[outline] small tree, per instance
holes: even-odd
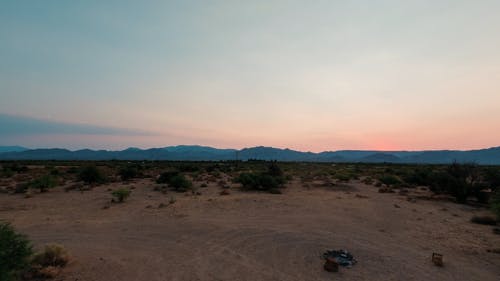
[[[129,189],[125,188],[121,188],[116,190],[111,193],[114,198],[120,203],[124,202],[124,200],[130,196],[131,192]]]
[[[15,232],[15,231],[9,223],[0,222],[0,280],[5,281],[17,280],[17,277],[22,270],[28,268],[29,264],[29,259],[32,254],[32,247],[30,241],[23,235]]]

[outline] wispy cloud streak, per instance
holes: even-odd
[[[149,136],[154,134],[144,130],[112,127],[91,125],[92,124],[79,124],[33,118],[29,117],[0,114],[0,136],[31,135],[50,135],[54,134],[79,135],[102,135],[125,136]]]

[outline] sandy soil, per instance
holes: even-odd
[[[343,188],[320,188],[306,189],[297,182],[292,183],[281,195],[246,193],[233,189],[228,196],[219,196],[220,188],[214,185],[199,189],[202,194],[197,196],[169,192],[165,194],[154,190],[151,180],[139,180],[127,185],[135,187],[129,200],[122,204],[110,204],[110,190],[124,185],[119,183],[101,186],[86,192],[75,191],[65,192],[61,187],[28,199],[18,195],[0,194],[0,219],[10,221],[20,231],[27,234],[39,246],[53,242],[63,244],[71,253],[73,261],[57,280],[318,280],[500,280],[500,254],[488,253],[487,249],[500,247],[500,235],[493,234],[491,227],[469,223],[471,215],[485,211],[448,202],[418,200],[414,203],[407,201],[405,195],[377,193],[377,188],[354,182]],[[351,269],[343,268],[337,274],[324,271],[321,253],[329,249],[348,249],[359,262]],[[439,268],[430,262],[433,251],[444,254],[445,267]],[[176,203],[158,209],[160,203],[168,204],[173,195],[176,199]]]

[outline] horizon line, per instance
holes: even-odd
[[[0,147],[17,147],[27,149],[23,151],[34,150],[42,150],[59,149],[66,150],[73,152],[84,150],[98,151],[119,152],[124,151],[130,149],[138,149],[143,151],[153,149],[162,149],[174,147],[202,147],[215,149],[222,150],[231,150],[240,151],[245,149],[260,148],[269,148],[283,150],[289,150],[304,153],[312,153],[316,154],[328,152],[353,151],[362,151],[385,152],[414,152],[437,151],[472,151],[492,149],[496,148],[500,148],[500,145],[496,146],[476,148],[466,149],[421,149],[409,150],[405,149],[401,150],[388,150],[366,149],[351,149],[329,150],[324,150],[315,152],[310,150],[306,151],[287,148],[261,145],[251,146],[240,148],[222,148],[214,146],[207,145],[189,144],[176,144],[178,145],[173,145],[157,147],[141,147],[131,146],[121,149],[115,149],[93,148],[86,147],[75,149],[64,147],[44,147],[32,148],[20,145],[0,145]],[[24,152],[22,151],[9,151],[12,152]],[[9,153],[7,152],[0,152],[1,153]]]

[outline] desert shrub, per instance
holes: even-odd
[[[484,171],[484,180],[489,186],[491,188],[494,190],[496,190],[500,189],[500,169],[496,167],[495,168],[491,167]]]
[[[160,175],[156,181],[159,184],[168,184],[172,178],[180,174],[179,173],[178,171],[166,171],[168,172],[164,172],[161,174]]]
[[[200,169],[199,165],[191,164],[183,164],[181,165],[180,165],[176,168],[181,172],[187,173],[192,172],[196,172],[200,171]]]
[[[495,193],[493,195],[490,201],[490,207],[494,214],[496,215],[498,221],[499,219],[500,221],[500,191],[498,188]]]
[[[115,190],[111,193],[114,198],[117,202],[121,203],[122,202],[131,195],[131,190],[127,188],[121,188],[116,190]]]
[[[384,173],[387,174],[394,174],[395,172],[395,170],[394,169],[390,167],[386,167],[384,170]]]
[[[489,225],[496,225],[496,219],[490,216],[474,216],[471,218],[471,222],[478,224]]]
[[[5,168],[0,171],[0,177],[5,178],[9,178],[13,176],[14,176],[15,173],[11,170]]]
[[[184,192],[192,188],[192,182],[185,177],[184,175],[177,171],[166,171],[168,172],[163,172],[158,178],[156,182],[159,184],[167,184],[175,190],[175,191],[180,192]]]
[[[60,171],[56,168],[54,167],[53,166],[50,170],[49,174],[53,176],[58,176],[60,175]]]
[[[67,174],[77,174],[79,172],[78,168],[73,166],[73,167],[68,168],[66,171]]]
[[[191,188],[192,186],[192,182],[187,179],[184,175],[180,174],[177,175],[172,177],[168,183],[168,185],[178,192],[184,192]]]
[[[57,184],[57,180],[51,175],[44,175],[40,177],[31,181],[29,185],[32,188],[41,190],[39,191],[41,192],[45,192],[49,189],[55,187]]]
[[[138,177],[140,174],[139,170],[136,167],[132,166],[127,166],[125,167],[124,167],[119,170],[119,174],[122,180],[125,181]]]
[[[224,180],[219,180],[217,183],[218,186],[221,187],[225,187],[227,184],[228,183]]]
[[[38,278],[43,279],[51,279],[57,277],[61,271],[60,267],[52,266],[42,267],[38,266],[34,266],[31,270],[32,277],[38,279]],[[31,278],[25,278],[29,280]]]
[[[221,176],[221,172],[217,170],[215,170],[209,173],[213,178],[220,178]]]
[[[270,163],[267,168],[267,172],[264,174],[273,178],[276,183],[278,184],[278,188],[279,187],[283,185],[287,182],[287,178],[284,174],[284,173],[276,161],[274,161]]]
[[[87,166],[82,168],[79,173],[78,175],[78,179],[86,183],[87,184],[91,184],[100,183],[104,182],[104,177],[101,171],[95,166],[91,165],[92,166]]]
[[[431,191],[438,193],[447,193],[455,197],[456,201],[459,203],[466,203],[467,198],[474,193],[479,198],[482,185],[480,181],[480,176],[479,169],[476,164],[468,163],[462,164],[456,162],[442,169],[428,173],[426,180]]]
[[[260,186],[264,188],[266,190],[271,190],[276,189],[280,187],[280,183],[277,177],[274,177],[268,174],[263,174],[259,176],[259,180]]]
[[[388,186],[392,186],[397,185],[402,183],[400,179],[397,177],[393,175],[387,174],[385,174],[378,177],[379,182]]]
[[[267,170],[267,174],[271,176],[272,177],[277,178],[285,176],[282,170],[279,166],[276,161],[273,161],[268,165]]]
[[[471,193],[471,191],[468,185],[463,181],[457,178],[451,177],[447,183],[447,189],[450,194],[455,197],[456,201],[459,203],[466,203],[467,198],[468,198]]]
[[[373,178],[369,177],[367,177],[363,179],[363,183],[368,185],[372,185],[374,182]]]
[[[7,171],[11,171],[17,173],[23,173],[28,171],[30,169],[26,166],[20,165],[17,163],[13,163],[11,164],[3,165],[2,170]]]
[[[461,164],[456,162],[447,167],[447,172],[450,176],[447,183],[447,191],[456,198],[458,203],[465,203],[469,195],[477,188],[479,177],[478,169],[476,164],[471,163]]]
[[[445,171],[433,171],[429,176],[429,188],[432,192],[440,194],[440,193],[444,193],[448,192],[448,186],[449,184],[452,180],[452,176],[450,175]]]
[[[248,190],[269,191],[274,189],[278,189],[280,186],[280,182],[277,178],[265,173],[242,173],[236,178],[236,182],[240,183],[244,189]]]
[[[236,182],[241,184],[245,189],[258,189],[259,187],[259,183],[258,174],[254,173],[241,173],[235,180]]]
[[[421,169],[420,167],[409,171],[403,175],[402,176],[403,181],[411,185],[424,186],[429,186],[432,184],[433,170],[427,167],[422,167]]]
[[[30,183],[19,183],[15,186],[14,191],[14,193],[25,193],[28,189],[30,187]]]
[[[338,171],[340,172],[335,173],[333,177],[338,181],[343,182],[349,182],[351,179],[351,177],[349,173],[342,171]]]
[[[23,235],[16,232],[10,224],[2,222],[0,222],[0,280],[4,281],[17,280],[18,274],[29,266],[29,259],[32,254],[32,247],[30,241]]]
[[[211,165],[207,165],[209,166],[205,167],[205,171],[208,173],[210,173],[214,171],[219,170],[220,166],[219,168],[219,164],[215,164]]]
[[[68,263],[69,259],[68,253],[64,247],[58,244],[49,244],[45,245],[44,249],[34,255],[32,261],[32,265],[36,267],[63,267]]]

